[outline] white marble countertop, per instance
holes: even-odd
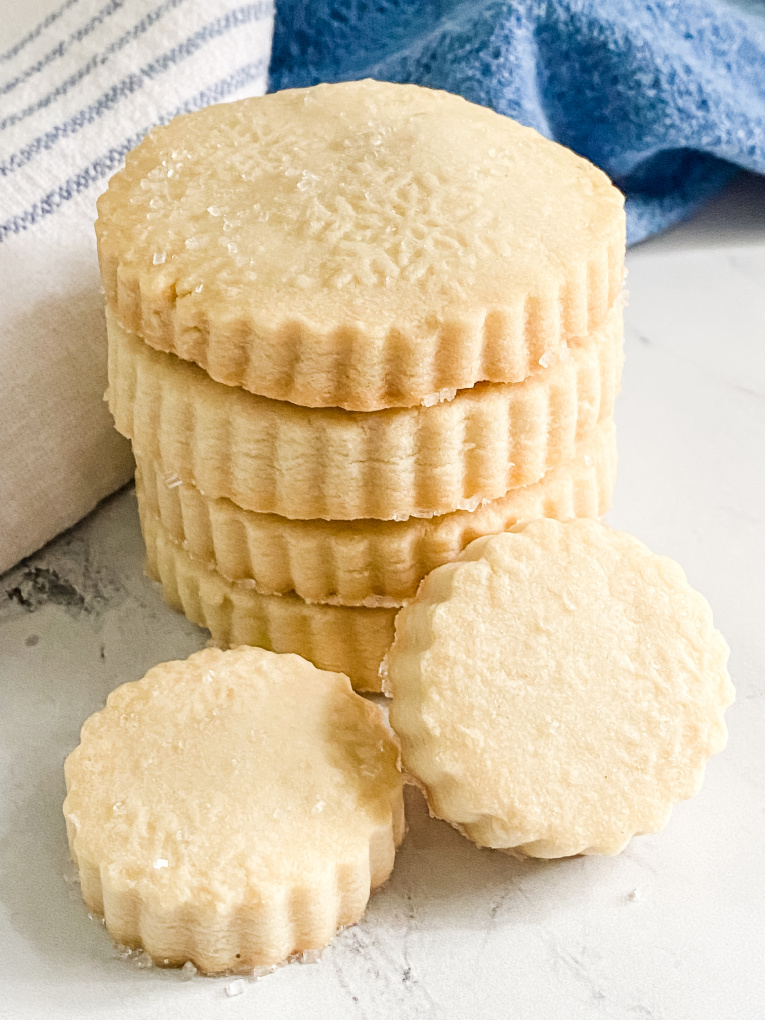
[[[162,1020],[261,1018],[336,1020],[467,1020],[576,1020],[580,1019],[754,1020],[765,1015],[765,677],[765,183],[744,178],[689,223],[630,252],[627,358],[619,407],[620,473],[611,522],[682,562],[693,583],[707,595],[732,649],[731,668],[739,699],[729,713],[730,747],[710,764],[702,794],[677,808],[665,832],[639,838],[618,858],[521,863],[499,852],[480,851],[443,823],[431,820],[417,791],[408,792],[409,827],[391,882],[373,898],[363,922],[341,934],[315,965],[290,965],[239,990],[229,979],[182,979],[178,973],[142,969],[119,958],[102,927],[87,917],[71,878],[62,813],[64,755],[77,743],[79,726],[117,684],[140,677],[155,662],[188,654],[203,645],[208,635],[171,611],[142,572],[142,547],[132,489],[108,500],[89,519],[0,580],[0,985],[0,1016],[14,1020],[99,1017]]]

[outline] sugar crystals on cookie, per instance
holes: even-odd
[[[72,855],[79,871],[84,899],[89,909],[102,916],[116,942],[146,951],[157,965],[181,965],[189,961],[206,973],[241,972],[284,961],[293,954],[326,946],[339,927],[359,920],[372,889],[388,879],[403,831],[403,799],[397,747],[380,709],[352,692],[346,676],[321,671],[299,657],[243,647],[229,652],[206,649],[185,660],[159,664],[140,681],[125,684],[111,693],[105,708],[85,721],[80,744],[66,761],[67,795],[64,810]]]
[[[397,616],[395,641],[387,659],[387,690],[393,697],[390,720],[401,740],[404,768],[424,787],[432,813],[450,822],[480,845],[515,850],[538,857],[617,853],[635,834],[662,829],[673,804],[698,792],[707,760],[726,745],[724,713],[734,696],[727,670],[728,646],[713,625],[710,607],[673,560],[653,554],[639,540],[590,519],[570,521],[534,520],[500,535],[475,540],[456,561],[438,568],[425,579],[415,600]]]

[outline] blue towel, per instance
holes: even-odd
[[[633,243],[683,218],[724,185],[741,167],[765,174],[765,2],[759,0],[460,0],[278,0],[270,77],[270,89],[369,77],[446,89],[514,118],[567,145],[603,168],[627,196],[628,238]]]

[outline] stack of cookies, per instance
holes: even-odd
[[[393,618],[431,569],[454,559],[471,540],[537,517],[599,516],[609,508],[616,461],[612,411],[622,368],[623,198],[601,172],[571,152],[504,117],[451,95],[411,86],[365,81],[295,90],[198,111],[152,132],[131,154],[100,200],[97,231],[109,337],[109,401],[118,429],[132,439],[137,463],[137,489],[150,573],[161,581],[168,599],[224,645],[252,644],[300,654],[324,669],[346,672],[358,690],[379,690],[379,665],[393,638]]]

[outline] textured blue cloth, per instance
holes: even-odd
[[[765,174],[765,2],[759,0],[418,0],[278,0],[271,68],[271,89],[369,77],[446,89],[506,114],[573,148],[603,168],[627,195],[628,239],[634,242],[681,219],[719,189],[740,167]]]

